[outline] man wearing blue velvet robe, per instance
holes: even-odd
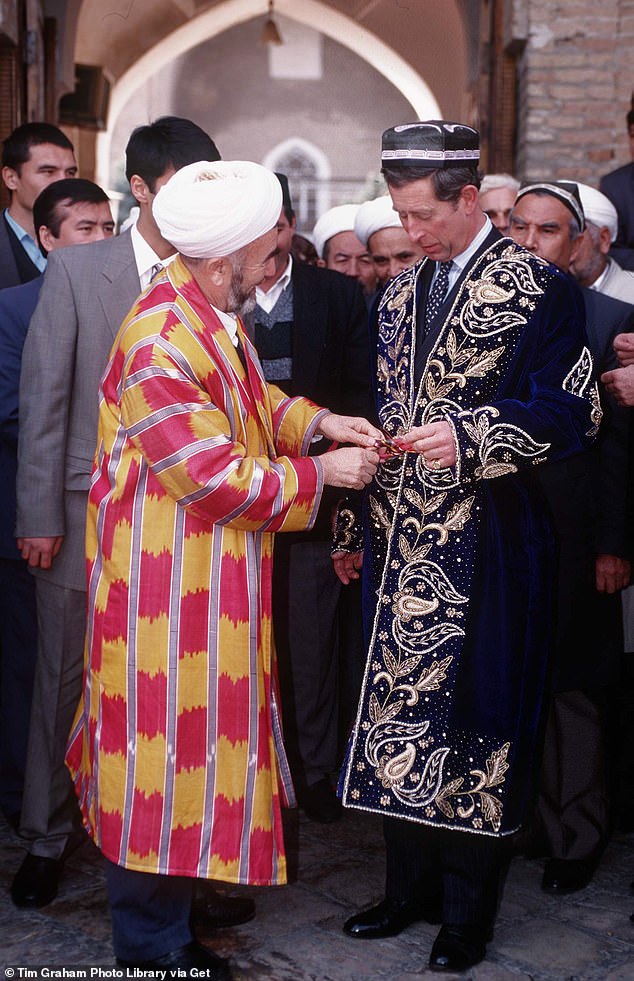
[[[362,551],[368,661],[343,781],[343,805],[383,814],[387,849],[386,897],[380,904],[347,920],[344,931],[364,939],[395,935],[415,920],[443,922],[429,959],[434,970],[461,970],[483,959],[492,929],[504,852],[503,839],[520,828],[532,795],[547,675],[553,576],[553,533],[535,477],[535,466],[585,450],[596,434],[601,415],[590,353],[585,345],[583,304],[578,288],[554,267],[500,236],[478,206],[478,133],[469,127],[441,120],[388,129],[383,137],[383,170],[394,205],[409,236],[421,246],[426,258],[388,283],[373,316],[377,415],[386,437],[384,460],[365,496],[362,517],[345,504],[340,511],[333,558],[342,581],[358,576]]]

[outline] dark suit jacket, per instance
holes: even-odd
[[[40,276],[40,272],[23,249],[2,213],[0,217],[0,290],[28,282]]]
[[[37,574],[65,587],[85,590],[85,520],[87,497],[97,439],[99,386],[119,327],[138,295],[140,287],[130,232],[92,244],[57,249],[50,256],[38,304],[30,324],[24,348],[20,387],[20,425],[17,488],[17,532],[20,537],[64,535],[63,546],[49,571],[37,570]]]
[[[538,475],[553,516],[559,543],[559,577],[554,685],[558,691],[595,687],[613,680],[622,646],[620,596],[597,593],[595,586],[595,559],[600,553],[629,559],[631,551],[629,448],[630,410],[617,406],[601,386],[601,397],[604,416],[597,440],[590,450],[561,462],[538,468]],[[597,376],[617,366],[612,344],[615,334],[634,330],[634,306],[592,290],[583,288],[588,345],[594,357]]]
[[[611,253],[615,259],[623,268],[634,269],[634,161],[603,176],[600,180],[599,189],[613,202],[618,214],[618,230],[617,237],[611,249]]]
[[[367,415],[370,383],[367,322],[367,310],[361,289],[356,279],[294,260],[292,268],[293,302],[293,366],[290,395],[302,395],[335,412],[348,415]],[[316,525],[308,536],[330,538],[330,511],[343,492],[335,488],[325,488]],[[315,444],[317,452],[327,449],[327,443]],[[296,541],[307,533],[299,533],[291,537]]]
[[[19,383],[23,347],[29,323],[35,309],[43,280],[42,276],[27,283],[0,291],[0,556],[16,560],[19,556],[15,540]]]

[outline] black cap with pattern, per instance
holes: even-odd
[[[460,123],[442,120],[428,120],[393,127],[383,132],[381,157],[384,165],[397,164],[414,165],[432,170],[477,164],[480,156],[479,145],[479,134],[475,129]]]
[[[550,195],[561,201],[577,220],[582,231],[585,226],[585,218],[581,198],[577,184],[571,181],[560,180],[548,181],[533,180],[522,182],[515,201],[519,201],[525,194],[540,193]]]

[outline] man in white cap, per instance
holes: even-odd
[[[611,245],[616,240],[618,224],[618,217],[616,209],[612,203],[603,193],[588,185],[577,182],[586,222],[586,228],[576,253],[570,264],[570,271],[581,285],[629,303],[634,303],[634,272],[623,269],[609,253]]]
[[[343,204],[335,207],[324,213],[317,222],[313,231],[313,240],[322,266],[356,278],[361,283],[367,303],[371,301],[376,288],[376,276],[373,264],[367,250],[367,246],[359,240],[354,231],[355,218],[359,208],[359,204]]]
[[[553,895],[563,895],[585,888],[591,880],[611,832],[608,793],[607,707],[606,696],[617,677],[623,647],[620,592],[630,581],[629,474],[630,418],[600,389],[601,403],[604,414],[597,439],[590,451],[540,469],[537,475],[550,510],[558,548],[558,574],[550,705],[546,726],[537,813],[539,835],[547,857],[542,878],[542,889]],[[511,237],[537,255],[568,272],[585,242],[585,218],[579,185],[570,181],[531,181],[521,187],[511,215]],[[592,289],[582,288],[587,342],[599,375],[616,363],[612,346],[615,335],[634,328],[634,307]]]
[[[425,255],[418,244],[412,241],[403,227],[398,215],[394,210],[390,195],[384,195],[360,205],[355,218],[354,230],[357,237],[366,247],[372,260],[379,287],[382,288],[389,280],[403,270],[408,268]]]
[[[198,877],[244,884],[284,883],[286,871],[281,819],[281,797],[293,797],[279,729],[271,625],[272,532],[305,529],[313,523],[324,484],[362,488],[376,470],[378,431],[363,419],[339,416],[266,383],[257,356],[238,317],[254,305],[256,285],[272,272],[282,194],[276,175],[253,162],[202,162],[183,167],[157,194],[152,210],[161,233],[180,253],[138,299],[123,324],[102,383],[98,443],[87,518],[88,628],[85,681],[67,755],[87,829],[104,855],[116,957],[121,966],[139,968],[200,968],[211,981],[231,978],[228,963],[195,942],[189,925],[193,887]],[[357,446],[337,449],[318,458],[306,455],[313,435]]]

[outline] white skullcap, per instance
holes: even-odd
[[[403,229],[398,213],[394,211],[392,200],[389,194],[363,203],[359,206],[355,220],[354,229],[357,238],[367,247],[370,237],[376,232],[384,228],[397,227]]]
[[[155,219],[162,236],[184,255],[194,258],[224,257],[246,246],[274,227],[279,217],[282,206],[282,189],[279,181],[273,172],[258,164],[247,161],[200,161],[179,169],[158,192],[152,206]]]
[[[588,185],[577,182],[579,192],[584,213],[587,220],[600,227],[607,226],[610,232],[610,241],[612,242],[616,239],[618,226],[618,217],[617,212],[613,204],[603,193]]]
[[[348,204],[335,207],[324,213],[317,222],[313,231],[313,238],[316,250],[320,258],[323,258],[323,252],[326,242],[335,235],[344,231],[354,231],[355,219],[359,206],[358,204]]]

